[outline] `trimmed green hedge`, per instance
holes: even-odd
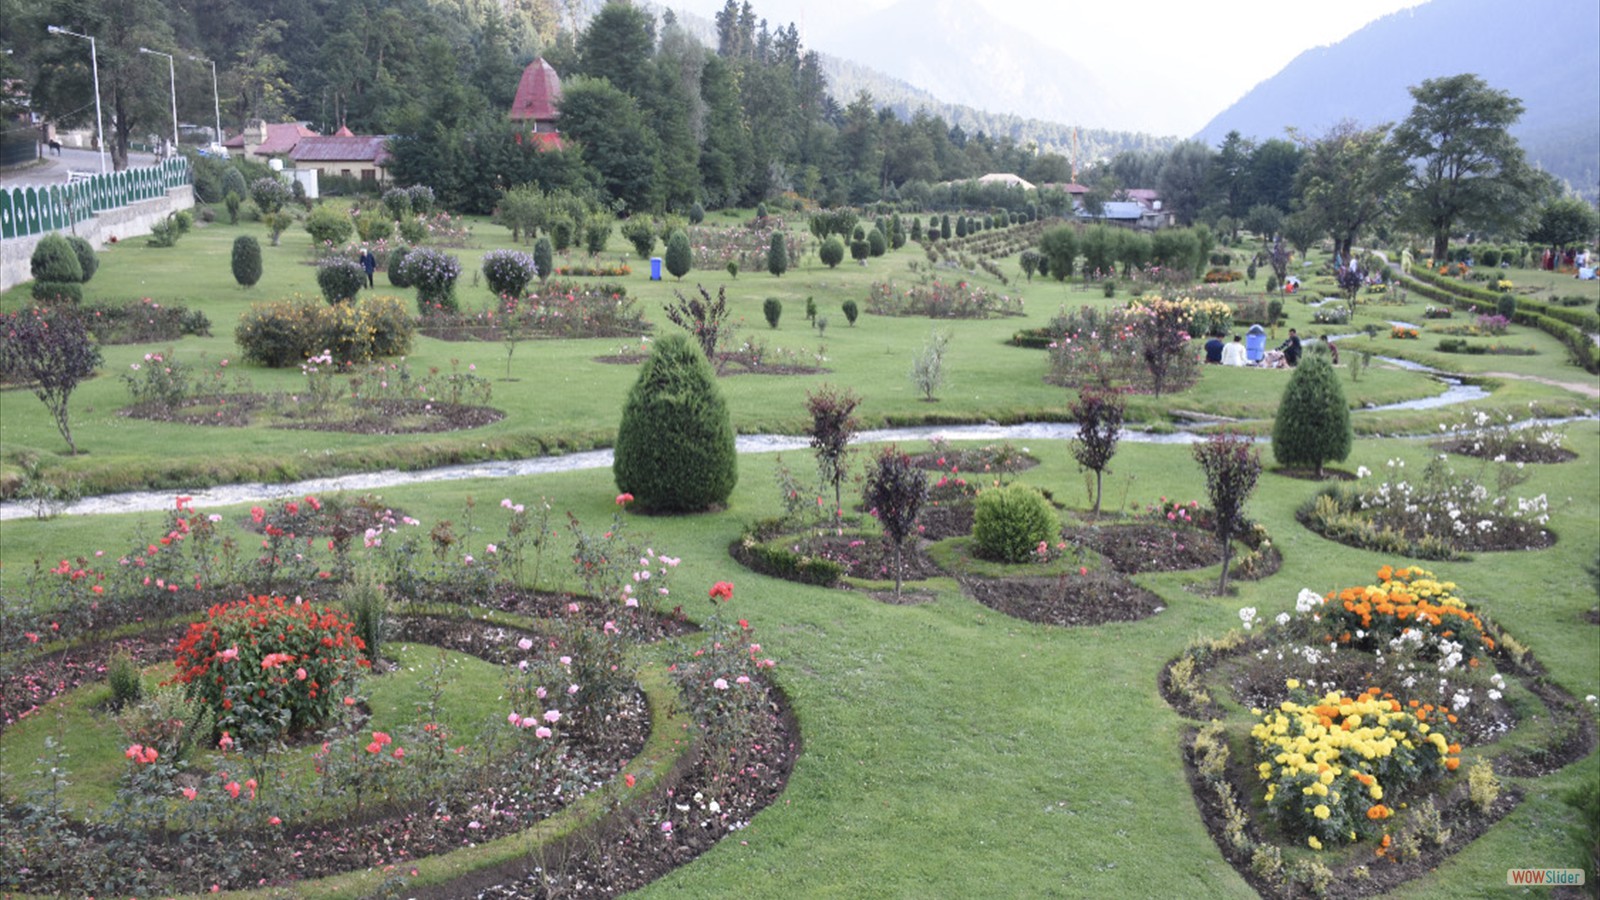
[[[1590,331],[1600,331],[1600,321],[1593,313],[1519,298],[1513,322],[1536,328],[1554,337],[1566,347],[1576,365],[1591,373],[1600,373],[1600,350],[1590,336]],[[1426,298],[1485,315],[1495,314],[1499,294],[1468,288],[1421,269],[1416,269],[1407,280],[1408,288]]]

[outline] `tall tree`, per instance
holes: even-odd
[[[1199,211],[1208,203],[1214,152],[1199,141],[1184,141],[1174,147],[1160,168],[1157,185],[1166,209],[1174,214],[1180,225],[1192,225]]]
[[[1294,186],[1303,155],[1300,149],[1294,142],[1275,137],[1264,142],[1252,150],[1248,166],[1248,188],[1243,204],[1245,209],[1260,204],[1270,205],[1286,215],[1293,210]]]
[[[635,100],[604,79],[577,77],[564,84],[560,108],[562,130],[582,147],[583,158],[599,172],[602,189],[608,200],[619,201],[622,209],[631,211],[656,209],[659,205],[658,165],[660,158],[658,139],[646,124]]]
[[[1508,130],[1519,120],[1524,108],[1520,100],[1493,88],[1476,75],[1462,74],[1427,80],[1409,89],[1415,103],[1410,114],[1394,131],[1392,140],[1396,153],[1413,163],[1408,180],[1407,218],[1432,233],[1434,259],[1445,259],[1451,230],[1459,225],[1474,229],[1510,225],[1538,200],[1530,195],[1531,172],[1520,146]]]
[[[638,101],[647,96],[654,86],[650,71],[655,45],[654,23],[650,15],[625,0],[609,0],[593,18],[578,40],[579,74],[608,79],[615,86]]]
[[[1297,177],[1296,186],[1302,209],[1312,216],[1334,240],[1336,250],[1347,258],[1353,244],[1363,231],[1394,212],[1406,173],[1402,162],[1386,143],[1390,126],[1386,124],[1364,129],[1352,121],[1346,120],[1331,128],[1322,138],[1308,139],[1293,133],[1304,149],[1304,158]]]

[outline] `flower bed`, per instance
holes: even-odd
[[[1404,460],[1389,460],[1383,482],[1361,484],[1373,474],[1361,466],[1356,485],[1330,485],[1297,509],[1297,518],[1315,533],[1352,546],[1431,559],[1453,559],[1470,552],[1546,548],[1555,542],[1555,535],[1544,527],[1548,519],[1549,498],[1542,494],[1532,498],[1514,497],[1508,492],[1527,477],[1518,464],[1502,460],[1493,463],[1494,485],[1455,470],[1441,458],[1430,459],[1417,481],[1406,477]]]
[[[576,338],[633,336],[645,334],[649,327],[635,299],[628,296],[625,286],[618,284],[580,284],[550,280],[525,297],[514,299],[505,298],[497,307],[468,313],[436,313],[423,318],[418,327],[422,334],[444,340],[505,340],[512,333],[531,338]]]
[[[265,537],[260,558],[216,539],[216,522],[179,498],[163,536],[101,568],[102,555],[64,563],[0,609],[17,640],[0,639],[0,723],[8,748],[52,759],[55,782],[13,772],[0,818],[0,888],[30,893],[170,893],[292,885],[297,896],[392,892],[466,876],[477,886],[539,864],[544,886],[602,882],[617,890],[635,888],[708,847],[776,797],[798,748],[792,722],[762,675],[775,663],[761,655],[747,622],[727,623],[719,613],[734,587],[718,582],[703,640],[674,652],[672,664],[641,667],[629,648],[663,633],[652,625],[677,561],[636,547],[619,515],[602,537],[569,522],[578,540],[573,562],[584,583],[608,599],[568,596],[509,615],[464,605],[507,594],[531,550],[537,574],[550,510],[502,502],[513,513],[507,534],[486,544],[470,513],[429,528],[386,511],[358,542],[302,538],[346,527],[340,505],[306,497],[251,516]],[[163,661],[183,685],[139,692],[140,675],[113,681],[129,696],[112,728],[99,683],[126,656],[137,669]],[[405,662],[366,675],[340,652],[361,649],[359,614],[347,618],[331,601],[388,619],[382,654]],[[233,595],[270,567],[279,583],[316,571],[286,596],[215,606],[201,621],[185,624],[190,611],[211,597]],[[78,734],[106,736],[79,743],[70,763],[50,741],[58,726],[45,708],[58,711]],[[69,764],[76,773],[111,772],[114,784],[80,773],[81,787],[62,794]],[[619,589],[650,577],[648,598]],[[22,807],[41,790],[54,793],[49,805]],[[675,792],[696,802],[685,808],[661,799]],[[390,596],[372,593],[380,571]],[[298,717],[316,705],[329,715]],[[694,726],[700,740],[680,740]]]
[[[933,279],[903,289],[893,282],[874,282],[863,308],[870,313],[893,316],[926,316],[932,318],[963,318],[982,319],[994,316],[1023,315],[1023,299],[993,292],[965,281],[949,282]]]
[[[1239,610],[1243,631],[1194,642],[1162,671],[1161,692],[1183,716],[1210,722],[1189,732],[1183,741],[1192,789],[1218,847],[1246,880],[1265,895],[1324,894],[1337,883],[1342,897],[1382,893],[1435,867],[1513,809],[1521,794],[1498,780],[1507,773],[1540,775],[1588,753],[1597,742],[1593,715],[1564,692],[1530,676],[1539,670],[1526,648],[1496,627],[1480,610],[1456,595],[1456,586],[1415,565],[1379,568],[1375,582],[1320,594],[1304,589],[1292,608],[1262,623],[1255,607]],[[1544,745],[1530,750],[1520,732],[1521,712],[1537,709],[1531,740]],[[1474,747],[1471,764],[1462,761],[1466,746]]]

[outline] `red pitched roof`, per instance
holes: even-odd
[[[266,125],[266,139],[254,152],[258,155],[270,155],[287,154],[293,151],[302,138],[319,136],[317,132],[298,123],[272,123]],[[242,131],[224,142],[224,146],[244,148],[244,135]]]
[[[553,68],[541,56],[529,64],[522,74],[510,112],[510,119],[518,120],[552,121],[559,117],[558,106],[562,95],[560,78]]]
[[[335,133],[332,137],[352,137],[357,136],[349,130],[347,126],[342,125]]]
[[[388,135],[342,137],[338,136],[302,138],[290,155],[295,161],[332,162],[368,162],[380,166],[386,165],[390,158],[386,148]]]

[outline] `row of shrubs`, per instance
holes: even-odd
[[[1575,363],[1590,373],[1600,373],[1600,355],[1589,333],[1600,330],[1600,325],[1594,313],[1518,298],[1512,319],[1515,323],[1537,328],[1554,337],[1567,348]],[[1429,299],[1465,308],[1481,314],[1497,313],[1502,295],[1470,288],[1449,282],[1441,277],[1420,269],[1413,269],[1411,287],[1419,294]]]
[[[270,367],[290,367],[326,350],[340,363],[358,363],[409,352],[415,329],[414,321],[400,299],[390,296],[369,296],[354,302],[331,305],[303,297],[254,305],[241,317],[234,335],[246,359]]]

